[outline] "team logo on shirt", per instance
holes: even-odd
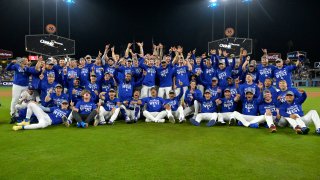
[[[211,101],[209,102],[203,102],[203,107],[207,109],[209,109],[213,107],[213,103]]]
[[[299,107],[296,105],[294,105],[287,108],[287,114],[297,114],[297,112],[300,112]]]
[[[218,74],[218,77],[219,79],[223,79],[227,76],[226,72],[222,72]]]
[[[80,111],[91,112],[92,110],[92,105],[90,104],[82,104],[84,105],[80,105]]]
[[[99,89],[98,88],[97,84],[93,84],[89,83],[88,86],[92,91]]]
[[[233,100],[227,100],[223,103],[223,107],[228,108],[226,109],[231,109],[232,108],[234,103]]]
[[[61,117],[66,116],[67,113],[59,109],[55,109],[53,112],[53,115],[57,118],[63,118]]]
[[[177,74],[180,75],[186,74],[186,69],[184,68],[180,68],[178,69],[177,70]]]
[[[88,70],[87,68],[82,68],[81,70],[81,74],[84,74],[82,75],[87,76],[89,71]]]
[[[132,89],[132,85],[129,83],[130,84],[124,83],[120,86],[127,91],[131,90]]]
[[[154,68],[147,68],[147,73],[151,75],[152,77],[156,72]]]
[[[273,105],[270,105],[264,106],[264,109],[267,110],[268,109],[272,112],[276,112],[276,108],[275,105],[271,104]]]
[[[284,68],[283,70],[278,71],[275,73],[275,77],[277,78],[281,78],[282,80],[286,75],[287,77],[287,72]]]
[[[110,110],[111,110],[117,105],[115,103],[111,101],[107,101],[106,103],[106,107]]]
[[[153,99],[151,100],[147,103],[154,107],[159,106],[160,105],[160,101],[157,99]]]
[[[162,70],[160,74],[162,77],[166,77],[169,72],[168,69],[163,69],[165,70]]]
[[[247,109],[247,112],[251,112],[252,109],[254,109],[254,104],[252,103],[247,103],[246,101],[245,105],[245,109]]]
[[[68,78],[77,78],[77,72],[73,70],[69,70],[71,71],[68,71],[67,76],[68,74]]]
[[[272,73],[272,69],[270,68],[262,68],[264,69],[260,69],[259,72],[260,74],[266,76],[266,77],[270,75]]]
[[[209,75],[210,76],[216,71],[212,68],[207,68],[209,69],[206,69],[205,73]]]

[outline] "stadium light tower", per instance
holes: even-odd
[[[219,4],[218,4],[217,0],[209,0],[209,4],[208,7],[212,9],[212,42],[214,39],[214,10],[217,6],[218,7]]]
[[[70,28],[71,30],[70,26],[70,22],[71,24],[70,19],[70,6],[71,4],[75,4],[75,0],[62,0],[67,3],[68,11],[68,38],[70,38],[70,32],[71,34]]]
[[[247,14],[248,28],[247,26],[248,30],[247,28],[248,37],[249,39],[250,33],[250,16],[249,18],[250,14],[250,5],[252,2],[252,0],[242,0],[242,2],[247,4]]]

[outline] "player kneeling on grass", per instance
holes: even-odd
[[[267,122],[268,127],[272,133],[276,132],[277,131],[276,128],[274,121],[278,122],[279,127],[280,126],[284,126],[285,123],[283,117],[281,120],[281,115],[280,117],[278,106],[279,108],[279,101],[273,99],[271,91],[267,90],[266,89],[263,93],[264,100],[259,105],[259,112],[260,116],[258,116],[251,121],[250,124],[254,124],[258,123],[259,124],[265,122]]]
[[[175,119],[179,119],[179,123],[181,123],[185,120],[183,108],[180,104],[180,100],[183,94],[183,89],[181,86],[180,91],[178,96],[175,96],[175,92],[174,90],[170,90],[169,93],[169,99],[166,99],[165,102],[165,107],[167,114],[167,116],[169,120],[171,123],[175,123]]]
[[[165,121],[164,117],[165,117],[167,113],[164,110],[164,99],[157,96],[157,91],[155,87],[152,87],[151,90],[151,97],[146,97],[137,102],[139,103],[137,104],[142,104],[142,105],[146,104],[146,110],[143,111],[143,114],[146,118],[145,122],[153,122],[164,123]]]
[[[64,100],[63,100],[61,104],[61,108],[56,107],[46,108],[43,110],[40,108],[38,104],[34,102],[30,102],[27,106],[27,113],[26,117],[24,121],[20,123],[17,123],[17,126],[13,126],[13,130],[18,131],[16,130],[29,129],[35,129],[44,128],[50,125],[55,125],[60,124],[64,121],[66,121],[67,117],[70,113],[70,111],[68,108],[68,101]],[[39,123],[35,124],[30,124],[30,118],[33,113],[37,118]]]
[[[236,94],[236,95],[237,96],[233,97],[229,88],[226,88],[224,91],[224,98],[217,99],[216,101],[217,105],[221,105],[221,111],[222,112],[218,113],[218,122],[222,123],[223,124],[226,122],[224,121],[229,121],[229,125],[234,125],[236,124],[236,120],[234,116],[234,112],[237,106],[237,102],[238,102],[240,98],[240,94]]]
[[[305,116],[302,109],[302,105],[305,100],[306,100],[307,96],[305,91],[303,90],[299,90],[300,94],[301,92],[301,97],[295,99],[294,94],[292,91],[288,91],[285,98],[286,102],[281,105],[280,108],[280,113],[289,123],[296,132],[298,134],[308,134],[309,130],[310,130],[306,125],[310,124],[312,120],[316,128],[316,133],[320,135],[320,121],[318,113],[314,110],[310,110]]]
[[[69,103],[72,107],[72,112],[69,116],[67,122],[66,120],[65,124],[68,128],[69,126],[72,122],[72,120],[75,120],[77,123],[77,127],[87,128],[89,123],[93,122],[94,118],[97,114],[99,110],[99,106],[98,108],[97,105],[91,101],[91,95],[90,91],[85,89],[86,90],[83,90],[81,94],[83,98],[82,100],[78,101],[76,105],[73,108],[73,102]]]
[[[132,121],[135,123],[137,122],[140,117],[140,113],[141,105],[138,104],[139,99],[140,95],[140,91],[139,90],[135,90],[133,96],[134,97],[129,100],[125,101],[123,101],[123,105],[120,106],[120,111],[123,116],[124,116],[126,123],[131,123]]]
[[[210,90],[206,90],[204,96],[204,98],[199,96],[197,100],[200,102],[201,106],[201,113],[198,114],[195,119],[192,119],[190,120],[193,125],[198,126],[199,126],[201,121],[204,120],[210,121],[205,125],[209,127],[210,127],[215,125],[218,114],[217,113],[217,106],[215,101],[216,99],[211,96],[211,94]]]
[[[116,98],[116,94],[114,89],[110,89],[108,95],[109,96],[105,96],[106,92],[102,92],[100,95],[100,102],[102,102],[103,106],[100,107],[99,114],[95,120],[94,126],[96,126],[99,124],[104,125],[102,124],[106,124],[106,119],[109,119],[108,122],[109,125],[112,125],[117,118],[119,114],[120,110],[120,102],[118,98]]]

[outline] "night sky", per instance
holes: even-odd
[[[147,1],[137,0],[133,1],[115,0],[74,0],[77,2],[70,6],[71,20],[71,39],[76,40],[76,57],[78,58],[87,54],[96,55],[99,49],[103,50],[106,43],[110,43],[116,47],[116,52],[122,54],[128,42],[143,41],[145,45],[145,51],[151,52],[152,38],[155,43],[162,43],[167,47],[181,44],[187,52],[197,47],[198,53],[207,52],[207,44],[211,39],[211,18],[214,10],[215,40],[224,37],[223,26],[223,5],[213,10],[208,7],[208,0],[173,0]],[[316,1],[288,0],[253,0],[250,9],[250,38],[254,39],[254,58],[261,57],[261,48],[267,48],[271,52],[281,52],[284,59],[288,51],[300,50],[307,51],[310,61],[317,61],[319,36],[320,29],[318,24],[320,15]],[[24,50],[24,36],[28,34],[28,0],[0,0],[0,14],[1,20],[0,49],[12,50],[15,56],[29,55]],[[31,34],[42,34],[42,0],[31,0]],[[58,35],[68,37],[67,12],[67,5],[60,0],[58,4]],[[238,27],[237,31],[238,37],[247,37],[247,5],[238,1]],[[55,24],[56,20],[55,0],[45,0],[45,25],[50,23]],[[226,27],[235,27],[235,0],[229,0],[226,5]]]

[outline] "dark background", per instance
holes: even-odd
[[[76,3],[70,6],[71,20],[71,39],[76,40],[76,57],[78,58],[87,54],[96,55],[99,49],[103,50],[106,43],[110,43],[116,46],[117,53],[123,53],[127,43],[135,41],[143,41],[147,52],[151,52],[152,38],[156,44],[161,42],[167,47],[180,44],[184,46],[185,52],[197,48],[198,54],[207,51],[208,41],[211,41],[211,21],[213,9],[208,8],[208,0],[172,0],[150,1],[134,0],[136,1],[112,0],[76,0]],[[254,45],[253,56],[258,59],[261,55],[261,48],[268,48],[270,52],[280,52],[285,59],[288,51],[300,50],[308,52],[308,56],[311,61],[318,61],[319,25],[320,14],[317,1],[289,0],[253,0],[250,9],[250,38],[254,39]],[[0,48],[13,51],[15,56],[28,55],[24,50],[24,37],[28,33],[28,0],[0,0],[0,15],[1,21]],[[31,34],[42,34],[42,0],[31,0]],[[61,0],[58,4],[58,35],[68,37],[67,12],[67,4]],[[237,33],[238,37],[247,37],[247,5],[238,1],[238,28]],[[223,4],[214,10],[215,22],[215,40],[224,37],[223,20]],[[55,24],[55,0],[45,0],[45,25],[51,23]],[[226,5],[226,27],[235,27],[235,0],[230,0]]]

